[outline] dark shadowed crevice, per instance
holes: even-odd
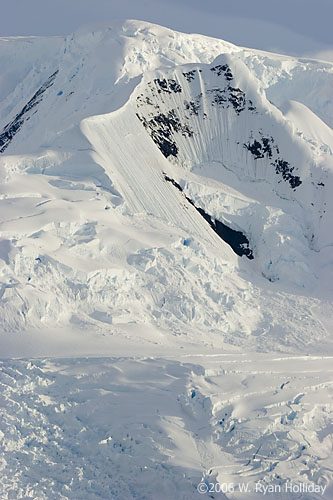
[[[252,260],[254,258],[252,250],[249,245],[249,241],[245,235],[241,232],[230,228],[220,221],[216,219],[214,219],[201,208],[196,206],[195,205],[192,200],[185,195],[180,185],[173,179],[164,174],[164,179],[169,182],[175,187],[183,194],[185,198],[200,214],[208,223],[212,229],[216,232],[221,239],[230,246],[237,255],[241,256],[245,255],[247,258]]]

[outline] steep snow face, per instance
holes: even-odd
[[[128,324],[142,325],[163,343],[175,342],[161,332],[186,333],[192,343],[229,343],[267,350],[278,344],[282,349],[303,348],[319,339],[325,339],[330,327],[321,323],[312,308],[321,309],[320,294],[330,294],[332,202],[329,197],[332,181],[331,150],[320,147],[329,141],[330,129],[327,124],[309,138],[310,126],[303,134],[292,113],[285,116],[265,97],[277,83],[291,88],[294,74],[306,64],[293,59],[241,49],[222,41],[196,35],[179,34],[147,23],[132,21],[103,30],[79,32],[63,40],[48,41],[43,52],[39,38],[23,42],[25,59],[29,60],[28,42],[31,47],[32,72],[16,70],[8,76],[1,106],[1,263],[1,322],[3,331],[52,325],[89,328],[120,335],[128,330]],[[247,237],[254,259],[240,257],[213,231],[215,220]],[[327,84],[333,78],[331,65],[306,62],[307,71]],[[18,39],[5,42],[5,60],[16,67],[23,59]],[[307,102],[315,113],[317,101],[303,88],[303,110]],[[152,340],[138,328],[144,342]],[[322,291],[319,279],[328,276]],[[166,177],[180,186],[179,190]]]
[[[274,109],[260,96],[260,88],[244,65],[232,57],[221,56],[210,66],[178,67],[166,75],[159,71],[153,80],[146,83],[142,94],[137,97],[138,116],[165,157],[175,158],[180,165],[191,167],[213,162],[220,163],[244,180],[262,181],[269,180],[276,190],[288,193],[284,186],[285,182],[295,191],[302,183],[299,169],[285,160],[285,156],[298,158],[298,165],[304,164],[306,160],[304,153],[292,139],[290,132],[284,130],[283,123],[279,122]],[[303,166],[303,176],[308,177],[308,173]],[[273,181],[272,171],[277,175],[276,182]],[[283,179],[282,190],[279,185]],[[267,160],[262,163],[255,160]],[[271,135],[272,131],[276,138]]]
[[[303,104],[294,100],[285,101],[281,107],[281,110],[286,118],[288,120],[292,123],[296,130],[296,132],[302,139],[310,144],[313,152],[324,157],[325,153],[333,157],[333,134],[332,129],[307,107]]]
[[[326,211],[325,182],[332,183],[331,174],[322,168],[323,157],[316,158],[306,143],[306,138],[296,133],[290,121],[290,115],[285,118],[266,98],[260,83],[242,62],[229,54],[218,57],[211,65],[192,65],[178,66],[174,69],[147,75],[131,97],[135,102],[138,118],[164,156],[179,167],[174,173],[181,182],[188,197],[199,202],[200,207],[218,219],[230,222],[230,209],[222,209],[226,195],[226,183],[236,190],[232,193],[228,190],[229,204],[234,212],[238,202],[230,200],[246,195],[255,199],[243,201],[242,216],[230,223],[246,233],[252,242],[262,273],[271,280],[292,276],[297,283],[310,278],[311,272],[306,263],[311,248],[320,248],[327,239],[327,225],[321,223]],[[332,131],[316,117],[306,127],[318,129],[317,135],[312,134],[312,142],[320,136],[328,141]],[[221,184],[215,186],[214,207],[211,202],[212,192],[208,195],[199,186],[207,182],[207,177],[212,177]],[[200,175],[201,182],[189,182],[188,170]],[[330,149],[320,149],[326,152],[326,166],[331,166]],[[263,198],[270,208],[263,214]],[[295,269],[299,269],[299,276],[295,278]],[[276,236],[272,239],[272,225]],[[280,249],[275,253],[277,243]],[[307,118],[312,114],[308,109]]]
[[[14,118],[11,122],[6,125],[3,132],[0,136],[0,153],[3,153],[9,145],[15,136],[20,130],[25,122],[29,120],[34,112],[34,110],[43,99],[43,95],[49,87],[51,87],[54,83],[55,78],[58,72],[57,69],[46,81],[37,91],[23,108]]]

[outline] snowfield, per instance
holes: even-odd
[[[196,489],[202,481],[212,490],[217,483],[236,489],[231,494],[209,493],[208,498],[258,499],[264,496],[258,486],[281,485],[283,499],[300,498],[299,494],[290,494],[286,488],[287,483],[320,486],[323,493],[302,495],[301,499],[332,498],[332,492],[330,399],[331,395],[332,357],[252,355],[233,353],[211,355],[178,355],[178,359],[148,358],[88,358],[41,360],[12,360],[2,362],[2,421],[0,433],[4,453],[1,466],[2,498],[75,499],[191,499],[204,497]],[[248,488],[247,493],[240,491],[238,484]]]
[[[190,499],[194,498],[259,499],[270,485],[281,488],[279,499],[332,499],[332,426],[333,230],[333,99],[333,64],[256,51],[200,35],[188,35],[140,21],[129,21],[91,32],[83,29],[68,37],[0,39],[0,177],[0,252],[1,462],[0,497],[6,499]],[[218,490],[221,484],[236,485],[231,491]],[[202,481],[208,493],[196,490]]]

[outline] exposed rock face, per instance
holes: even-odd
[[[291,163],[281,156],[279,147],[274,137],[260,129],[245,129],[244,133],[249,138],[243,141],[235,140],[231,141],[229,137],[221,136],[216,136],[216,116],[219,121],[231,120],[233,129],[237,127],[237,119],[241,130],[245,121],[251,124],[251,115],[256,116],[262,113],[245,91],[238,87],[230,66],[226,63],[209,66],[204,65],[187,71],[178,72],[172,78],[162,77],[151,80],[146,83],[142,93],[136,97],[137,116],[155,143],[166,158],[172,157],[181,164],[188,154],[184,149],[184,141],[180,140],[179,136],[193,142],[189,149],[196,148],[198,143],[203,144],[206,139],[200,139],[205,132],[211,140],[223,141],[227,140],[234,149],[239,151],[243,147],[255,161],[265,159],[270,160],[266,167],[280,177],[279,182],[287,182],[293,190],[303,184],[300,176],[294,174],[295,168]],[[191,165],[195,163],[195,159],[186,158],[186,162]],[[225,160],[216,156],[213,161]],[[238,157],[242,154],[235,152]],[[210,127],[214,129],[206,132]],[[226,135],[230,133],[227,129]],[[200,156],[200,152],[195,155]]]
[[[266,157],[270,159],[273,157],[273,154],[279,155],[279,149],[275,142],[273,137],[264,137],[260,131],[261,140],[251,138],[252,142],[245,143],[244,146],[253,156],[255,160],[262,159]],[[292,174],[295,168],[291,166],[290,163],[279,157],[274,159],[274,161],[270,163],[275,169],[276,174],[281,174],[284,181],[289,182],[290,186],[294,189],[302,184],[300,177]]]

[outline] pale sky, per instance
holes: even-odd
[[[140,19],[163,25],[180,31],[205,34],[221,38],[239,45],[303,56],[313,56],[324,55],[333,61],[333,0],[159,0],[0,0],[0,36],[53,35],[66,35],[76,30],[83,25],[117,19]]]

